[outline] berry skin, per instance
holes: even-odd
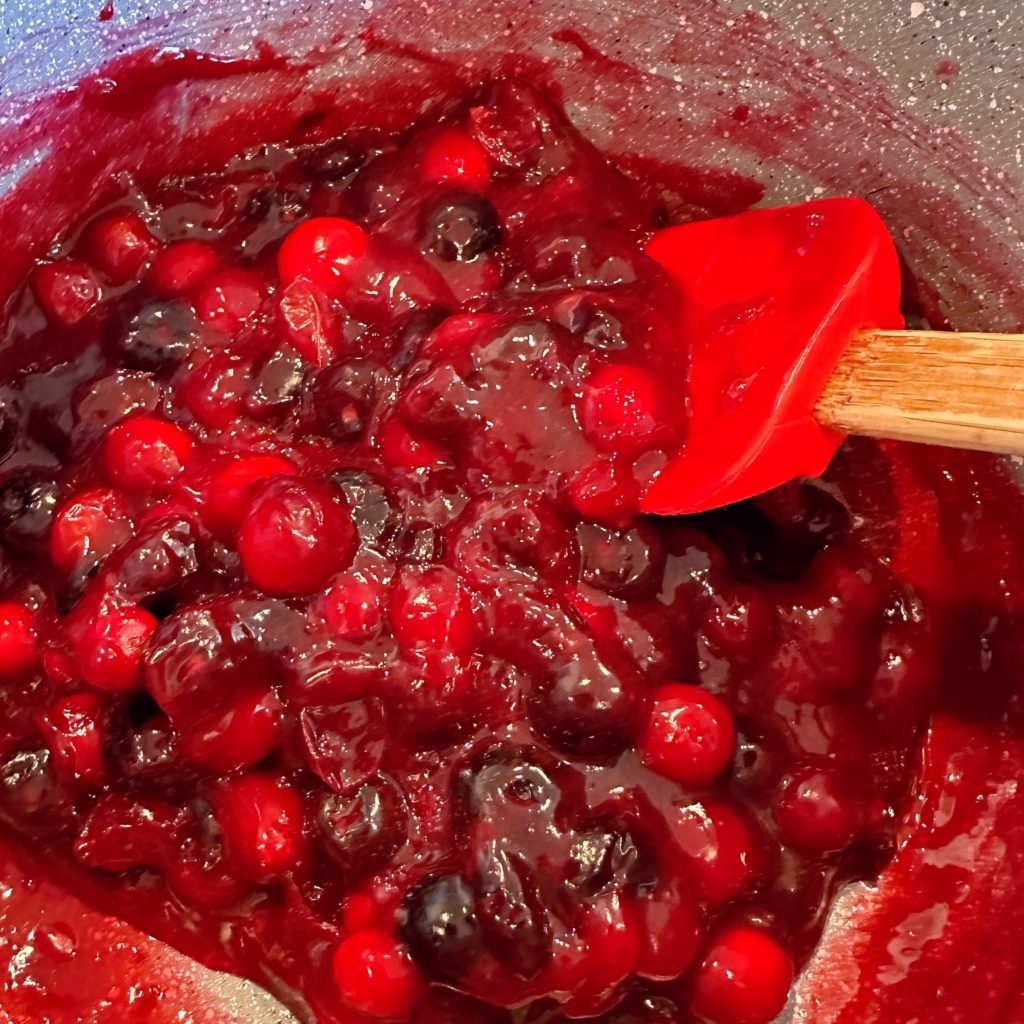
[[[351,1008],[373,1019],[405,1019],[422,996],[425,987],[419,972],[406,949],[399,941],[376,929],[364,929],[347,936],[336,949],[333,960],[333,974],[341,996]]]
[[[33,614],[29,609],[20,603],[8,601],[0,603],[0,679],[16,675],[30,666],[35,659],[37,646],[37,631]]]
[[[66,259],[38,266],[31,275],[31,286],[37,300],[50,321],[65,326],[71,326],[80,322],[94,310],[102,299],[102,290],[91,267],[81,261]]]
[[[754,838],[747,823],[724,802],[710,801],[682,807],[674,820],[670,822],[674,839],[691,862],[705,900],[712,906],[720,906],[745,888],[755,874],[757,856]]]
[[[284,459],[274,455],[252,455],[243,457],[220,470],[211,482],[202,509],[203,518],[211,528],[226,530],[237,528],[241,520],[249,489],[258,481],[275,476],[293,476],[296,468]]]
[[[401,646],[408,651],[431,651],[464,654],[472,650],[476,640],[476,628],[471,604],[456,575],[446,567],[434,566],[423,570],[404,572],[396,583],[390,604],[390,616],[395,636]]]
[[[266,286],[259,274],[239,268],[232,268],[216,274],[207,280],[200,289],[195,300],[196,312],[202,321],[227,337],[234,337],[258,315],[266,298]]]
[[[667,409],[658,385],[651,373],[637,365],[617,364],[604,367],[594,372],[584,384],[580,414],[581,426],[586,437],[600,450],[610,452],[635,453],[652,448],[666,436]]]
[[[286,339],[299,355],[316,367],[326,366],[336,355],[342,340],[342,329],[341,320],[328,297],[319,289],[303,278],[299,277],[292,281],[283,289],[278,304],[278,322]]]
[[[690,1005],[698,1018],[711,1024],[766,1024],[774,1019],[784,1007],[793,978],[793,968],[788,956],[778,942],[762,929],[740,925],[723,932],[713,943],[696,973]]]
[[[467,134],[457,129],[448,129],[437,134],[425,148],[420,161],[420,169],[425,182],[459,185],[472,191],[482,191],[490,180],[490,170],[487,155],[481,146]]]
[[[355,267],[366,253],[369,245],[366,233],[355,222],[339,217],[321,217],[306,220],[292,230],[284,240],[278,254],[278,269],[281,280],[286,286],[301,277],[329,295],[340,295],[351,281]]]
[[[241,523],[237,547],[245,571],[256,585],[270,594],[304,594],[322,587],[330,577],[347,566],[351,560],[356,540],[355,528],[347,507],[339,495],[324,484],[279,477],[261,483],[249,501]]]
[[[96,488],[78,494],[63,506],[54,519],[50,539],[51,558],[55,565],[66,572],[90,569],[98,564],[129,536],[131,525],[122,495],[117,491],[105,488]]]
[[[158,295],[169,298],[190,295],[217,269],[218,257],[213,248],[205,242],[187,240],[173,243],[159,250],[153,261],[147,280],[150,289]]]
[[[125,420],[111,429],[106,437],[104,457],[108,473],[117,484],[132,490],[164,490],[179,475],[193,450],[193,441],[186,431],[172,423],[155,417],[143,416]]]
[[[228,859],[241,876],[262,884],[285,874],[297,865],[304,853],[303,810],[300,794],[290,786],[265,773],[253,772],[223,782],[210,797],[216,819],[221,829]]]
[[[52,704],[41,716],[44,737],[50,749],[55,769],[67,781],[89,787],[101,785],[106,781],[107,771],[104,759],[105,729],[103,704],[98,694],[84,690],[66,696]]]
[[[138,606],[129,606],[102,613],[89,625],[76,646],[79,665],[83,678],[93,686],[113,692],[124,692],[137,689],[140,685],[142,655],[148,640],[158,623],[150,613]]]
[[[599,459],[580,469],[567,487],[567,497],[578,513],[585,518],[614,527],[626,526],[635,516],[639,498],[639,488],[629,472],[611,459]]]
[[[641,759],[648,768],[685,786],[700,787],[707,785],[723,772],[733,757],[736,743],[735,725],[730,711],[720,699],[698,687],[671,683],[654,692],[651,714],[640,744]]]
[[[83,237],[83,250],[86,257],[113,285],[122,285],[137,277],[150,260],[157,246],[156,241],[142,217],[133,211],[118,211],[100,217],[89,226]]]

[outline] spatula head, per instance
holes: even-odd
[[[839,198],[744,213],[736,216],[676,226],[655,233],[646,252],[668,272],[680,289],[680,341],[690,352],[687,398],[689,425],[686,442],[643,497],[644,511],[666,514],[694,513],[748,498],[796,477],[821,474],[844,437],[815,423],[814,406],[849,341],[864,328],[898,329],[904,324],[899,310],[900,274],[895,247],[881,219],[866,200]]]

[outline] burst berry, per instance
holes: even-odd
[[[139,606],[129,606],[100,614],[85,631],[76,647],[79,665],[83,678],[93,686],[114,692],[122,692],[137,689],[140,684],[142,656],[147,642],[158,623],[152,614]]]
[[[726,768],[734,754],[736,742],[735,726],[730,711],[720,699],[698,687],[672,684],[656,690],[650,717],[641,742],[641,757],[647,767],[685,786],[701,787],[710,783]]]
[[[259,484],[248,504],[240,526],[238,550],[245,571],[255,584],[267,592],[277,594],[302,594],[318,589],[335,573],[347,567],[351,559],[356,538],[355,529],[348,509],[340,495],[324,484],[281,477]]]
[[[196,312],[202,321],[227,337],[234,337],[245,327],[254,321],[262,307],[266,296],[266,286],[262,278],[254,272],[238,268],[232,268],[219,273],[208,279],[198,292],[195,302]]]
[[[179,475],[193,450],[193,441],[186,431],[172,423],[155,417],[143,416],[126,420],[112,428],[107,436],[105,446],[105,460],[107,469],[112,479],[123,487],[134,490],[164,489]]]
[[[308,219],[292,230],[283,242],[278,254],[278,268],[281,279],[287,285],[299,278],[304,279],[330,295],[339,295],[352,279],[355,268],[366,252],[369,244],[366,234],[361,227],[342,217],[321,217]]]
[[[342,328],[341,319],[327,296],[308,281],[300,277],[290,282],[284,289],[278,302],[278,321],[285,337],[298,354],[315,366],[320,367],[327,365],[337,353],[342,339]]]
[[[202,510],[203,517],[211,528],[225,530],[235,528],[239,525],[249,490],[255,482],[275,476],[291,476],[295,474],[295,467],[283,458],[271,455],[251,455],[239,459],[218,472],[211,481]]]
[[[54,766],[59,775],[69,782],[88,787],[101,785],[107,778],[104,750],[106,735],[103,704],[99,695],[90,691],[81,691],[62,698],[50,706],[41,716],[45,739],[50,750]]]
[[[774,938],[762,929],[740,925],[723,932],[712,945],[696,973],[690,1005],[697,1017],[709,1024],[766,1024],[780,1013],[786,1002],[793,977],[792,965],[785,951]]]
[[[155,257],[146,281],[155,294],[171,298],[192,294],[216,269],[219,262],[216,253],[209,244],[199,241],[186,240],[173,243],[161,249]]]
[[[137,277],[150,260],[157,246],[156,241],[142,217],[134,211],[118,211],[100,217],[89,226],[83,237],[83,251],[90,263],[99,269],[113,285],[122,285]]]
[[[29,667],[35,659],[37,644],[37,630],[34,616],[28,608],[20,603],[8,601],[0,603],[0,678],[15,675]]]
[[[79,323],[94,310],[101,300],[102,294],[100,286],[91,267],[80,261],[67,259],[37,266],[31,277],[31,287],[41,307],[49,320],[61,325],[69,326]]]
[[[123,497],[118,491],[105,488],[97,488],[78,494],[63,506],[54,519],[50,539],[51,558],[56,566],[66,572],[77,571],[87,572],[100,563],[119,545],[129,538],[131,525]]]
[[[212,795],[211,800],[217,822],[221,829],[228,859],[241,875],[255,882],[262,883],[281,876],[296,867],[304,851],[302,798],[294,788],[264,773],[253,772],[223,782]]]
[[[421,158],[420,167],[423,177],[427,182],[459,185],[472,191],[481,191],[489,183],[490,173],[488,158],[482,147],[466,133],[456,129],[447,129],[436,135],[425,148]]]
[[[669,411],[652,374],[639,366],[621,364],[606,366],[594,372],[584,385],[580,415],[582,428],[589,441],[602,451],[632,453],[652,448],[664,437]]]
[[[406,948],[397,940],[376,929],[364,929],[346,937],[335,951],[333,962],[334,978],[343,999],[353,1010],[375,1019],[404,1019],[411,1012],[424,991],[424,983]]]

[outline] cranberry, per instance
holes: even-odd
[[[502,235],[498,214],[491,203],[482,197],[469,192],[450,192],[442,196],[432,207],[425,208],[421,216],[420,239],[424,251],[435,255],[448,262],[469,262],[500,244]]]
[[[160,249],[153,260],[147,279],[148,285],[156,295],[170,298],[190,295],[215,272],[218,265],[218,257],[212,246],[205,242],[189,240],[175,242]]]
[[[215,274],[207,279],[196,295],[195,304],[196,312],[202,321],[226,337],[234,337],[254,321],[262,309],[267,293],[266,283],[255,272],[239,268],[232,268]]]
[[[256,882],[265,882],[291,871],[304,854],[303,811],[300,795],[291,786],[265,773],[251,772],[225,781],[219,785],[211,795],[212,806],[223,836],[227,857],[243,876]]]
[[[369,241],[363,229],[351,221],[338,217],[323,217],[306,220],[290,232],[282,244],[278,254],[278,272],[285,286],[301,277],[330,296],[341,294],[351,282],[356,268],[367,252]]]
[[[470,136],[459,129],[447,129],[437,133],[424,149],[420,162],[420,169],[423,177],[427,182],[460,185],[474,191],[482,191],[487,185],[491,175],[486,151]]]
[[[776,940],[762,929],[738,924],[721,933],[714,941],[697,971],[690,1004],[694,1013],[709,1024],[768,1024],[780,1013],[786,1002],[793,976],[792,966],[786,953]]]
[[[380,629],[383,619],[383,587],[375,580],[357,571],[351,571],[335,578],[320,602],[320,610],[326,624],[333,634],[345,640],[365,640]]]
[[[227,699],[222,698],[207,709],[176,715],[182,722],[183,733],[179,743],[182,755],[190,763],[209,772],[222,773],[252,766],[266,758],[278,744],[281,735],[282,711],[280,701],[274,693],[257,685],[242,689]]]
[[[385,463],[392,468],[411,470],[426,470],[435,469],[446,464],[446,455],[443,449],[429,440],[415,436],[397,419],[389,419],[380,430],[379,437],[380,454]]]
[[[311,769],[333,790],[340,793],[348,793],[378,771],[386,745],[387,725],[382,705],[374,699],[333,706],[307,707],[300,712],[300,724],[304,752]]]
[[[78,662],[84,679],[95,686],[115,693],[137,689],[141,684],[142,655],[149,638],[156,628],[157,620],[143,608],[130,606],[103,613],[88,627],[77,647]]]
[[[104,564],[102,574],[103,583],[113,590],[117,590],[123,599],[138,602],[175,590],[198,570],[199,556],[196,545],[196,527],[190,517],[172,509],[166,509],[150,515],[129,540],[125,541]]]
[[[639,366],[627,364],[612,364],[595,371],[584,384],[580,415],[581,424],[586,437],[602,451],[632,453],[652,448],[667,439],[666,426],[672,420],[659,384],[650,372]]]
[[[161,400],[161,388],[149,374],[122,370],[93,382],[77,401],[75,411],[79,424],[104,429],[134,413],[153,413]]]
[[[124,421],[111,429],[106,437],[104,457],[107,470],[114,482],[130,490],[164,490],[180,474],[193,451],[194,443],[186,431],[168,421],[148,416],[138,416]]]
[[[93,266],[97,267],[113,285],[122,285],[139,276],[149,261],[157,245],[156,241],[142,217],[134,211],[114,211],[99,218],[90,224],[83,237],[83,253]]]
[[[424,984],[405,947],[395,939],[382,932],[368,929],[348,935],[335,950],[333,961],[334,978],[342,998],[351,1008],[374,1019],[406,1018],[424,992]]]
[[[450,652],[457,655],[469,653],[475,646],[477,633],[470,597],[462,588],[455,573],[443,566],[434,566],[418,571],[409,570],[403,573],[396,582],[389,609],[392,626],[396,638],[402,647],[409,651]]]
[[[161,866],[172,861],[179,853],[183,822],[183,814],[174,806],[154,798],[134,798],[115,793],[102,795],[91,809],[75,841],[75,855],[82,863],[110,871],[123,871],[140,866]]]
[[[728,708],[720,699],[698,687],[671,683],[655,692],[650,716],[640,744],[641,757],[647,767],[685,786],[698,787],[706,786],[722,773],[733,758],[736,745],[736,732],[732,716]]]
[[[708,802],[681,807],[672,823],[673,837],[687,857],[691,860],[705,899],[713,906],[721,905],[742,891],[753,881],[757,867],[757,853],[751,829],[743,819],[724,802]]]
[[[835,770],[809,767],[795,773],[785,785],[775,809],[775,816],[783,840],[800,849],[814,853],[826,853],[845,849],[853,840],[861,824],[860,808],[856,797]]]
[[[256,585],[271,594],[296,594],[307,593],[321,586],[333,575],[346,567],[351,560],[356,537],[350,513],[340,494],[324,484],[276,476],[255,486],[241,523],[238,541],[238,551],[246,572]]]
[[[181,393],[188,408],[200,424],[210,428],[224,430],[236,423],[249,388],[250,366],[222,352],[214,354],[192,370],[182,385]]]
[[[107,779],[107,767],[104,754],[107,730],[105,708],[98,694],[87,691],[81,691],[66,696],[51,704],[42,714],[43,733],[50,751],[55,769],[60,776],[70,783],[90,788],[102,785]]]
[[[567,490],[567,497],[579,514],[588,519],[614,527],[620,528],[631,522],[636,513],[640,495],[638,486],[625,469],[616,462],[602,459],[593,462],[579,471],[572,480]]]
[[[10,677],[24,671],[34,663],[37,655],[38,631],[35,616],[32,611],[23,604],[11,601],[0,602],[0,677]]]
[[[339,350],[342,340],[342,325],[340,316],[329,298],[318,287],[301,277],[288,282],[282,292],[278,304],[278,322],[286,339],[299,355],[318,368],[331,362]]]
[[[257,482],[276,476],[290,476],[295,474],[295,467],[284,459],[274,455],[249,455],[234,461],[218,472],[211,481],[202,510],[205,521],[214,529],[229,530],[238,526],[241,521],[249,490]]]
[[[393,782],[382,776],[364,783],[350,796],[326,795],[322,798],[317,820],[327,853],[348,876],[353,877],[369,873],[385,865],[407,840],[409,824],[405,800]]]
[[[34,270],[31,277],[32,288],[39,303],[49,320],[59,325],[72,326],[84,320],[99,304],[103,297],[101,287],[91,267],[78,260],[60,260],[55,262],[41,265]]]
[[[131,524],[123,497],[117,490],[96,488],[76,495],[61,508],[54,520],[50,537],[51,557],[55,565],[66,572],[73,571],[87,573],[106,558],[116,548],[126,540],[131,530]]]
[[[35,473],[23,473],[7,479],[0,487],[0,528],[6,538],[24,542],[34,542],[42,540],[51,526],[60,496],[60,486],[54,479]]]

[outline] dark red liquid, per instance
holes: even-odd
[[[87,899],[214,964],[301,996],[321,1020],[546,1021],[595,1016],[608,1022],[745,1019],[709,992],[722,937],[753,925],[799,967],[815,946],[833,895],[845,881],[877,875],[912,804],[917,745],[935,707],[1008,730],[1019,727],[1017,493],[1000,464],[960,454],[851,443],[824,480],[794,484],[746,504],[688,520],[638,518],[636,498],[684,434],[685,352],[672,328],[670,289],[641,246],[666,217],[656,190],[624,176],[573,131],[556,108],[516,81],[501,81],[448,109],[444,120],[482,153],[484,172],[453,173],[436,124],[398,139],[372,134],[265,149],[219,173],[125,193],[70,232],[12,301],[3,351],[12,380],[2,394],[4,594],[31,622],[9,617],[5,633],[0,806],[5,824]],[[346,217],[366,229],[370,245],[345,279],[280,280],[277,254],[285,234],[311,217]],[[702,719],[695,767],[661,757],[656,712],[694,692],[660,690],[681,682],[722,700]],[[363,970],[368,949],[384,966]]]

